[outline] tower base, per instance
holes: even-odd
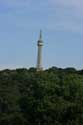
[[[43,71],[43,68],[37,68],[38,73],[39,71]]]

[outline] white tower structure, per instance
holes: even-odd
[[[38,42],[37,41],[38,50],[37,63],[37,71],[42,71],[43,70],[42,63],[42,50],[43,44],[42,35],[42,31],[40,29],[40,34]]]

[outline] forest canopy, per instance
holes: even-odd
[[[83,70],[79,70],[79,71],[71,67],[72,68],[68,68],[62,69],[63,68],[52,67],[41,72],[37,72],[35,68],[31,67],[33,68],[27,69],[21,69],[11,70],[5,69],[7,70],[0,71],[0,125],[82,125],[83,123]]]

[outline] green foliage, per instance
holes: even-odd
[[[0,125],[49,125],[82,125],[83,123],[83,74],[81,69],[81,71],[77,71],[77,70],[73,68],[69,68],[63,69],[55,67],[53,67],[41,72],[36,72],[36,68],[30,68],[29,70],[25,69],[7,70],[0,71]]]

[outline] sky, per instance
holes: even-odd
[[[50,67],[55,66],[63,68],[68,67],[74,67],[78,69],[83,69],[83,0],[0,0],[0,69],[15,68],[24,68],[35,67],[37,62],[37,43],[39,36],[39,32],[42,28],[44,45],[43,50],[43,67],[46,68]]]

